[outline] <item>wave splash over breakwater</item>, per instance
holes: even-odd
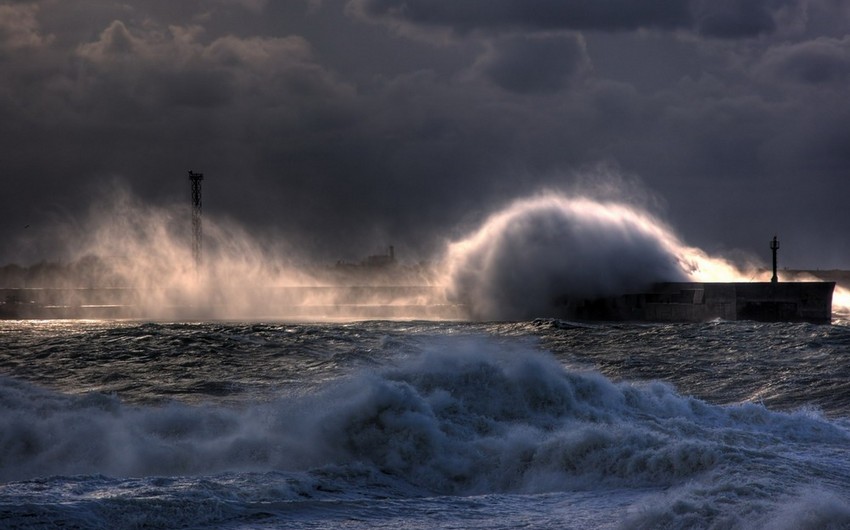
[[[477,319],[524,319],[548,313],[556,297],[583,299],[618,295],[645,289],[655,282],[672,281],[706,280],[710,277],[726,277],[727,282],[742,274],[723,260],[710,258],[700,251],[683,245],[674,233],[660,221],[641,209],[626,204],[600,201],[580,196],[572,197],[555,194],[547,194],[516,202],[488,218],[479,229],[465,239],[451,244],[447,253],[446,265],[449,289],[454,298],[466,304]]]
[[[333,319],[404,318],[514,320],[559,315],[557,307],[586,299],[642,292],[658,281],[766,281],[770,275],[749,262],[735,264],[684,244],[671,228],[640,206],[581,195],[544,194],[516,201],[491,215],[465,237],[447,244],[441,252],[416,264],[395,262],[394,254],[373,256],[373,265],[338,263],[333,267],[313,263],[306,252],[294,252],[284,238],[256,235],[232,222],[206,219],[202,266],[195,266],[185,228],[186,212],[178,208],[154,208],[137,202],[128,192],[116,191],[110,207],[95,211],[80,233],[55,235],[69,248],[72,266],[60,269],[64,274],[37,280],[38,289],[7,293],[7,297],[46,306],[38,318],[120,317],[170,319],[318,318]],[[838,287],[833,298],[833,308],[843,315],[850,312],[850,293]],[[26,319],[29,304],[7,305]]]
[[[596,199],[585,196],[549,193],[517,201],[490,216],[475,230],[466,237],[448,245],[443,265],[443,276],[449,298],[464,305],[474,320],[518,320],[553,314],[553,308],[565,302],[644,292],[655,282],[737,282],[770,281],[770,273],[756,263],[747,262],[736,264],[685,244],[670,227],[644,209],[630,204]],[[833,300],[833,309],[843,316],[850,312],[850,292],[837,286]]]

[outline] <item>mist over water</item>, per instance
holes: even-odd
[[[105,261],[108,274],[97,279],[101,286],[134,288],[139,292],[134,302],[146,313],[167,317],[176,306],[204,306],[213,313],[209,316],[243,315],[251,305],[250,288],[284,285],[303,285],[312,282],[308,276],[290,265],[237,225],[208,218],[203,219],[203,260],[196,265],[192,252],[191,235],[188,229],[190,216],[187,208],[158,208],[141,204],[124,195],[116,204],[116,208],[93,217],[76,250],[79,256],[97,256]]]
[[[93,214],[83,228],[69,238],[72,261],[95,261],[98,266],[69,281],[67,287],[94,287],[133,290],[121,301],[130,303],[144,318],[249,318],[303,316],[313,318],[334,317],[337,313],[330,308],[345,306],[347,318],[362,318],[370,315],[358,311],[371,307],[397,308],[439,304],[441,291],[431,289],[433,275],[422,267],[398,265],[387,256],[378,256],[378,263],[343,265],[311,263],[308,251],[291,248],[284,240],[249,233],[235,222],[204,216],[201,260],[196,264],[192,251],[189,208],[179,207],[156,207],[140,203],[127,193],[120,191],[109,209]],[[314,312],[303,314],[304,308],[313,308]]]
[[[366,266],[343,267],[310,262],[309,251],[289,248],[284,240],[252,235],[235,223],[204,216],[202,261],[197,267],[192,254],[188,207],[155,207],[139,203],[127,192],[116,192],[107,203],[113,206],[95,214],[76,233],[62,235],[73,261],[96,256],[97,265],[70,281],[68,287],[126,288],[122,302],[131,304],[144,318],[243,318],[304,316],[311,318],[409,318],[511,320],[551,315],[553,306],[583,299],[641,292],[657,281],[769,281],[769,273],[754,263],[733,263],[684,244],[673,229],[642,207],[578,194],[547,193],[520,199],[491,214],[466,237],[447,243],[441,256],[435,256],[428,265],[410,265],[394,259]],[[833,305],[838,312],[850,310],[850,293],[837,287]],[[319,308],[304,314],[304,308]]]

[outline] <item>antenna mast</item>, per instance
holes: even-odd
[[[192,228],[193,232],[192,251],[196,269],[200,267],[201,258],[202,238],[201,209],[202,209],[201,192],[201,182],[204,178],[202,173],[195,173],[189,170],[189,179],[191,183],[192,217]]]

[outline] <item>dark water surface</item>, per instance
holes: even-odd
[[[511,323],[368,322],[335,324],[217,322],[171,323],[53,321],[0,323],[0,528],[140,528],[329,528],[517,528],[850,528],[850,326],[732,322],[693,324],[582,324],[548,320]]]

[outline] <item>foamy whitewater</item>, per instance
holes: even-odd
[[[2,528],[516,528],[847,528],[850,521],[850,328],[842,322],[831,326],[729,322],[669,325],[608,324],[582,325],[550,319],[509,323],[366,322],[346,324],[88,322],[8,322],[0,324],[0,514]]]
[[[462,303],[477,322],[428,321],[290,322],[242,317],[268,286],[317,285],[317,278],[275,265],[246,234],[213,226],[204,269],[194,270],[171,213],[132,208],[126,224],[104,223],[81,249],[116,248],[124,258],[108,272],[115,286],[138,286],[147,295],[138,304],[149,310],[177,303],[210,309],[208,321],[173,322],[173,316],[153,314],[154,321],[0,321],[0,528],[393,528],[642,528],[795,529],[850,528],[850,332],[847,291],[837,291],[835,325],[735,322],[686,324],[578,323],[545,318],[553,296],[605,296],[661,280],[741,280],[739,268],[682,244],[670,229],[638,208],[577,197],[545,195],[516,202],[484,220],[479,229],[449,245],[436,275],[415,277],[444,282],[447,299]]]

